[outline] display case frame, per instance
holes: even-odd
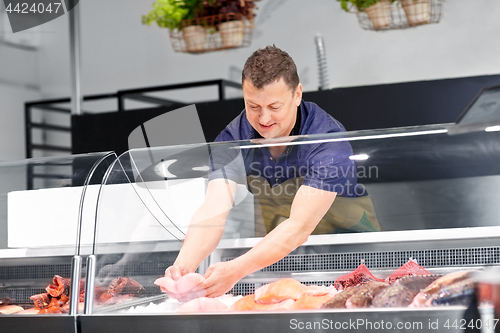
[[[0,315],[0,325],[4,329],[11,329],[15,331],[26,331],[33,328],[58,332],[76,332],[76,316],[78,312],[78,303],[80,296],[81,256],[92,241],[81,237],[83,232],[88,234],[89,223],[93,228],[95,202],[90,202],[95,196],[89,194],[100,185],[102,177],[116,155],[112,152],[27,159],[0,163],[0,174],[2,178],[0,189],[2,224],[3,230],[8,230],[8,234],[0,252],[0,296],[10,304],[28,309],[34,307],[30,295],[46,292],[45,288],[49,285],[56,287],[55,276],[62,276],[64,288],[61,295],[66,295],[65,300],[57,301],[61,306],[61,313],[51,313],[40,315],[33,311],[26,314],[22,312],[5,315]],[[47,293],[47,300],[60,298]]]
[[[424,182],[426,186],[432,183],[454,190],[453,182],[472,179],[479,188],[483,187],[500,173],[499,151],[496,145],[499,133],[474,132],[457,135],[447,134],[454,124],[439,124],[426,126],[302,136],[283,139],[253,140],[170,147],[161,147],[129,151],[118,158],[133,161],[128,169],[120,167],[123,174],[133,175],[127,179],[137,187],[155,179],[144,179],[143,172],[159,161],[167,161],[172,151],[176,152],[181,166],[190,171],[199,164],[182,163],[182,151],[201,148],[211,152],[219,148],[226,149],[236,148],[242,150],[261,149],[276,146],[293,146],[332,142],[348,142],[354,147],[353,155],[360,155],[364,152],[371,156],[383,156],[376,160],[384,165],[396,166],[380,179],[375,179],[371,184],[387,186],[389,190],[400,182],[418,184]],[[396,265],[399,261],[406,262],[412,256],[418,260],[418,253],[427,251],[427,257],[435,254],[449,258],[462,257],[470,259],[458,260],[438,260],[431,264],[424,262],[433,273],[445,273],[462,269],[481,269],[487,266],[500,265],[498,242],[500,238],[500,230],[497,219],[482,215],[483,225],[468,224],[454,229],[452,225],[424,228],[406,228],[376,232],[318,235],[312,235],[298,250],[274,265],[276,269],[263,270],[250,275],[239,282],[257,286],[284,277],[292,277],[302,282],[317,283],[331,282],[337,277],[356,267],[363,258],[370,268],[372,256],[379,258],[388,253],[399,255],[399,259],[390,263]],[[263,239],[258,237],[231,237],[221,240],[218,247],[198,269],[202,274],[209,265],[243,254]],[[312,259],[309,249],[316,255],[331,254],[352,256],[349,265],[335,269],[311,265],[320,271],[301,269],[297,271],[287,266],[287,261]],[[115,322],[125,317],[116,311],[142,304],[136,300],[130,303],[86,312],[81,321],[92,327],[94,323]],[[368,309],[373,315],[388,318],[395,314],[408,312],[420,316],[447,318],[459,318],[467,308],[458,307],[438,310],[422,310],[416,314],[404,308],[388,310],[380,309]],[[165,318],[152,313],[131,316],[135,322],[158,321],[165,324],[185,321],[186,317],[167,312]],[[240,318],[238,313],[212,315],[189,315],[195,326],[208,321],[218,322],[218,328],[226,327],[223,318]],[[154,245],[147,252],[162,255],[179,249],[180,243],[155,241],[139,242],[144,247]],[[320,313],[335,316],[359,316],[357,311],[341,311],[336,314],[325,311],[299,313],[312,318]],[[374,268],[377,273],[389,275],[398,266],[379,266]],[[123,252],[134,252],[138,245],[120,243]],[[157,301],[160,293],[144,298],[143,305]],[[112,248],[112,244],[101,244],[96,247],[106,254]],[[442,215],[452,222],[456,214],[448,212],[450,216]],[[278,318],[281,314],[265,314],[266,318]],[[483,163],[486,168],[478,169],[469,168]],[[451,165],[456,165],[448,174],[443,173]],[[481,309],[487,315],[491,315],[491,309]],[[330,274],[330,280],[325,280],[324,274]],[[106,206],[105,201],[100,201],[101,208]],[[150,202],[161,206],[156,200],[149,200]],[[208,175],[194,177],[209,179]],[[283,319],[294,315],[285,313]],[[241,288],[233,292],[243,294]],[[257,318],[244,314],[243,318]],[[411,201],[410,190],[406,199]],[[423,209],[423,216],[429,213]],[[433,215],[442,213],[430,211]],[[463,207],[464,212],[471,207]],[[461,200],[474,191],[470,191]],[[93,255],[99,255],[98,249]]]

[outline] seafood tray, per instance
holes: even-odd
[[[265,332],[320,331],[351,332],[355,331],[364,332],[372,331],[391,332],[465,332],[458,326],[453,328],[453,323],[459,323],[464,317],[465,307],[451,307],[440,309],[411,310],[407,308],[348,310],[337,310],[282,312],[264,313],[258,312],[219,314],[180,315],[176,314],[164,315],[152,315],[108,314],[83,316],[79,317],[80,325],[82,332],[102,333],[111,331],[124,333],[142,331],[155,331],[162,328],[174,332],[197,332],[201,331],[212,332]],[[482,318],[491,322],[493,317],[491,309],[481,309]]]
[[[247,151],[264,148],[269,142],[251,141],[137,149],[125,153],[103,173],[103,178],[88,183],[88,192],[79,190],[77,203],[84,203],[82,221],[87,228],[80,234],[90,238],[88,254],[79,243],[79,227],[59,246],[70,246],[63,259],[58,246],[38,257],[43,261],[59,256],[61,266],[51,272],[41,263],[26,264],[24,268],[18,268],[25,253],[0,262],[0,292],[27,289],[28,297],[43,292],[54,276],[85,276],[86,311],[77,315],[0,316],[1,330],[20,332],[35,330],[55,332],[133,332],[151,330],[179,332],[256,332],[277,332],[302,331],[314,329],[345,331],[368,331],[463,332],[458,324],[469,316],[466,306],[446,306],[423,308],[394,307],[388,308],[328,309],[258,312],[191,313],[187,315],[167,310],[163,313],[122,313],[133,308],[166,305],[165,297],[154,283],[174,261],[192,214],[203,203],[208,175],[204,168],[213,147],[231,152],[235,149]],[[377,172],[361,179],[372,199],[382,231],[314,235],[302,246],[282,260],[243,279],[235,285],[232,294],[241,296],[250,295],[263,285],[284,278],[292,278],[306,285],[334,285],[338,278],[355,270],[362,262],[377,279],[384,279],[412,258],[431,274],[445,274],[463,270],[477,270],[500,265],[500,230],[498,220],[500,209],[495,196],[500,183],[498,133],[483,132],[451,136],[447,134],[449,124],[419,127],[330,134],[322,136],[300,137],[282,144],[299,145],[351,141],[354,156],[369,155],[369,159],[356,162],[367,171],[376,166]],[[242,185],[237,191],[226,231],[230,231],[212,254],[199,268],[200,275],[213,263],[229,260],[244,253],[261,241],[258,231],[259,212],[255,208],[255,197]],[[99,303],[102,293],[95,292],[104,277],[112,279],[118,276],[134,280],[144,287],[139,296],[130,299],[119,291],[119,303]],[[67,271],[75,254],[97,258],[82,265],[82,274]],[[35,219],[19,219],[20,223],[33,220],[33,226],[45,230],[59,230]],[[41,248],[54,239],[32,230]],[[492,319],[492,308],[483,307],[479,310],[482,320]],[[21,200],[17,212],[38,211]],[[39,193],[19,187],[21,197]],[[21,232],[16,244],[31,244]],[[16,167],[21,180],[25,183],[25,169]],[[58,207],[49,210],[48,221],[58,220],[52,216]],[[19,302],[25,295],[4,295]],[[66,161],[71,172],[76,162]],[[98,193],[89,190],[98,183]],[[70,179],[63,184],[78,184]],[[11,219],[12,226],[20,225]]]
[[[304,311],[294,310],[265,312],[245,311],[237,307],[230,307],[229,311],[214,313],[201,313],[191,312],[188,317],[171,311],[181,303],[173,304],[163,296],[144,298],[121,304],[113,305],[93,316],[85,316],[81,318],[81,326],[99,332],[97,326],[115,326],[114,322],[120,320],[116,327],[122,332],[131,332],[135,324],[146,327],[152,323],[173,328],[177,322],[187,319],[185,324],[175,330],[181,332],[188,332],[198,327],[206,327],[214,331],[224,331],[231,322],[238,327],[238,331],[246,332],[246,322],[250,321],[254,323],[248,331],[255,331],[255,327],[269,328],[273,326],[273,331],[286,331],[314,324],[323,329],[335,329],[339,331],[347,331],[353,329],[364,331],[377,330],[394,331],[418,332],[430,332],[438,329],[450,331],[460,331],[460,324],[465,321],[471,325],[479,325],[483,322],[494,323],[492,306],[483,305],[479,307],[479,315],[476,315],[477,307],[457,306],[447,306],[411,308],[401,306],[390,308],[379,307],[375,308],[339,308],[331,305],[331,301],[325,303],[321,309]],[[423,276],[398,277],[398,281],[407,281],[399,285],[421,289],[421,283],[426,280],[426,285],[443,275],[435,273],[428,275],[425,271]],[[277,288],[297,289],[307,288],[291,278],[284,279],[282,273],[279,280],[260,289],[276,295]],[[457,281],[469,281],[471,274],[456,268],[440,270],[447,275],[440,280],[451,284]],[[135,321],[122,327],[122,319],[127,322],[123,314],[131,316]],[[415,271],[417,265],[409,260],[403,267],[412,267],[411,273]],[[323,280],[332,275],[328,272],[324,272],[315,277]],[[489,329],[484,329],[483,332],[493,332],[491,323]],[[366,266],[360,265],[372,276]],[[318,287],[306,287],[313,291]],[[306,280],[311,280],[311,276],[306,276]],[[358,287],[346,287],[351,290]],[[389,278],[395,275],[386,274]],[[390,306],[398,306],[397,302]],[[267,293],[260,296],[268,297]],[[332,290],[332,286],[325,288]],[[380,276],[380,271],[375,273]],[[260,277],[261,281],[266,278]],[[381,284],[388,284],[372,281]]]

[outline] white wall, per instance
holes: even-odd
[[[330,81],[332,87],[366,85],[384,83],[435,79],[500,73],[500,44],[497,40],[500,29],[500,2],[488,0],[474,0],[473,6],[470,0],[445,1],[443,17],[439,24],[431,24],[408,29],[379,32],[362,30],[359,26],[355,15],[342,11],[338,2],[333,0],[312,0],[305,2],[301,0],[263,0],[258,3],[255,34],[251,47],[199,55],[174,53],[169,43],[168,30],[140,25],[140,15],[148,12],[152,0],[122,0],[119,8],[114,1],[89,0],[82,3],[83,63],[83,87],[86,94],[128,88],[219,78],[231,78],[230,67],[242,68],[244,62],[253,50],[273,43],[289,52],[296,61],[306,91],[316,90],[318,85],[316,53],[313,39],[316,33],[324,34]]]
[[[1,13],[4,9],[3,1],[0,5],[0,155],[0,161],[16,160],[25,159],[25,130],[24,103],[54,97],[69,96],[69,54],[68,41],[69,37],[67,16],[61,17],[41,26],[17,33],[15,37],[21,37],[36,41],[37,47],[29,47],[10,44],[5,42],[5,39],[11,39],[12,33],[8,22],[2,22],[8,18]],[[36,143],[54,143],[42,136],[41,130],[35,129],[32,133]],[[52,116],[35,110],[32,114],[34,121],[43,122]],[[34,157],[43,156],[42,152],[35,150]],[[69,134],[63,139],[69,143]]]
[[[36,54],[32,50],[8,46],[4,44],[0,44],[0,161],[18,159],[24,158],[25,154],[24,110],[24,101],[35,100],[40,98],[40,90],[37,83],[36,70]]]
[[[166,29],[141,25],[141,15],[149,11],[152,0],[88,0],[80,2],[82,29],[82,89],[84,94],[112,92],[122,89],[222,78],[238,81],[244,61],[257,48],[275,44],[290,53],[296,62],[306,91],[317,90],[318,84],[316,52],[313,37],[320,32],[325,40],[330,86],[335,87],[352,86],[494,74],[500,73],[500,44],[498,40],[500,29],[500,2],[489,0],[454,0],[444,2],[444,12],[441,22],[407,29],[381,32],[365,31],[359,27],[356,16],[342,11],[338,2],[333,0],[263,0],[259,2],[253,41],[251,47],[196,55],[173,52]],[[19,77],[34,78],[40,89],[40,98],[70,96],[68,17],[65,15],[40,27],[41,44],[36,53],[36,66],[19,66],[14,69]],[[31,99],[32,95],[17,97],[0,85],[0,115],[2,119],[2,137],[16,135],[20,138],[24,136],[21,118],[23,99]],[[170,97],[188,101],[217,98],[215,87],[171,93]],[[0,160],[24,157],[24,147],[18,146],[13,154],[0,147]],[[3,66],[14,61],[17,56],[0,52],[0,80]],[[17,105],[14,111],[6,111],[6,105]],[[114,104],[105,108],[112,109]]]
[[[37,100],[41,97],[38,91],[20,86],[13,85],[0,82],[0,161],[24,159],[25,155],[24,107],[24,101],[29,100]]]

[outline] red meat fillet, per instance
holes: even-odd
[[[410,258],[410,261],[409,261],[400,267],[392,274],[388,277],[386,278],[386,282],[391,284],[401,278],[406,276],[429,275],[431,274],[422,267],[412,260]]]
[[[349,287],[359,285],[365,282],[372,281],[377,281],[384,282],[384,280],[378,278],[372,275],[368,268],[362,263],[356,269],[356,270],[340,277],[335,281],[334,286],[337,290],[343,290]]]

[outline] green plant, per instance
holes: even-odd
[[[349,10],[348,4],[353,4],[358,10],[359,11],[363,11],[376,3],[380,1],[381,0],[336,0],[341,3],[341,7],[346,11],[350,11]],[[392,3],[395,0],[391,0]]]
[[[157,0],[152,4],[153,8],[147,15],[142,15],[142,24],[151,25],[151,23],[156,22],[159,27],[168,28],[171,30],[175,30],[177,28],[181,29],[182,28],[181,24],[182,20],[195,18],[203,8],[203,0]]]

